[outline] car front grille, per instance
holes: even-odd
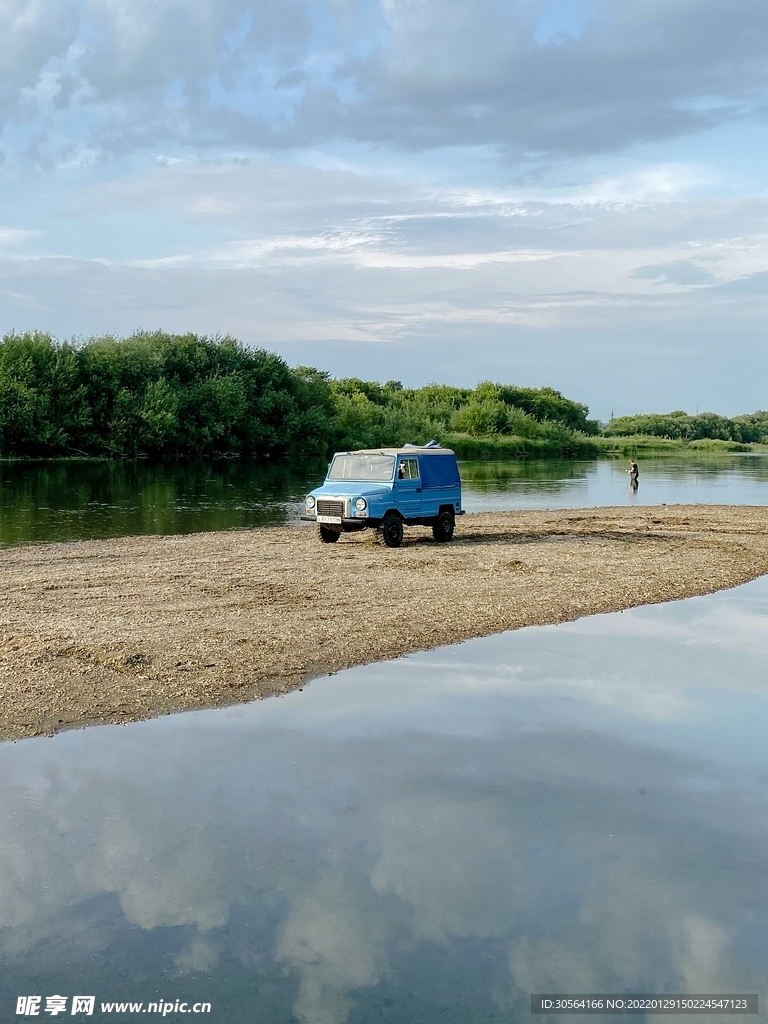
[[[321,515],[340,516],[344,517],[344,500],[317,499],[317,513]]]

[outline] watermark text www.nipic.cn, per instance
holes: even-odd
[[[73,996],[70,1003],[69,996],[56,995],[43,997],[31,995],[17,997],[16,1015],[35,1016],[47,1014],[51,1016],[66,1015],[83,1015],[92,1016],[95,1009],[100,1009],[101,1013],[154,1013],[162,1016],[178,1013],[211,1013],[211,1002],[190,1002],[182,1000],[169,1001],[165,1000],[145,1002],[100,1002],[97,1007],[95,996]]]

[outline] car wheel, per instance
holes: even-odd
[[[384,517],[381,529],[383,539],[386,546],[392,548],[396,548],[401,545],[403,538],[403,524],[398,515],[390,514]]]
[[[325,543],[335,543],[339,540],[340,532],[328,528],[320,524],[319,529],[319,536],[321,541]]]
[[[447,542],[452,540],[454,532],[455,520],[453,514],[448,511],[443,511],[437,516],[432,525],[433,537],[438,542]]]

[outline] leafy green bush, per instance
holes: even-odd
[[[481,381],[475,389],[463,389],[433,383],[419,389],[407,389],[394,380],[383,385],[352,378],[330,381],[336,404],[337,448],[344,449],[372,447],[410,442],[422,443],[432,438],[445,441],[450,436],[509,439],[509,457],[527,457],[537,446],[511,443],[513,438],[547,441],[537,447],[544,453],[562,454],[564,450],[584,451],[581,437],[596,434],[597,424],[587,420],[587,407],[569,400],[553,389],[527,389]]]
[[[109,337],[92,339],[80,345],[56,343],[48,334],[8,334],[0,344],[0,450],[6,454],[40,455],[78,452],[161,458],[187,458],[229,453],[264,457],[325,454],[333,439],[334,404],[327,375],[303,367],[293,371],[276,354],[246,348],[233,339],[142,332],[122,340]]]
[[[543,387],[538,389],[517,387],[505,385],[490,385],[498,389],[499,398],[509,406],[519,409],[527,413],[536,420],[557,422],[569,429],[593,436],[599,432],[598,422],[586,419],[589,411],[587,406],[565,398],[560,392],[548,387]]]
[[[496,435],[484,437],[472,437],[468,435],[448,434],[443,437],[443,442],[454,450],[459,458],[488,460],[568,458],[596,458],[602,451],[593,438],[573,432],[554,437],[544,437],[530,438]]]

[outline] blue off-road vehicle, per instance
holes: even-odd
[[[387,547],[399,547],[402,542],[404,525],[431,525],[435,541],[443,542],[452,540],[456,516],[462,514],[460,476],[454,452],[430,441],[426,446],[407,445],[402,448],[388,448],[336,453],[329,467],[325,482],[306,497],[304,520],[318,523],[320,539],[326,543],[335,543],[342,533],[377,527]]]

